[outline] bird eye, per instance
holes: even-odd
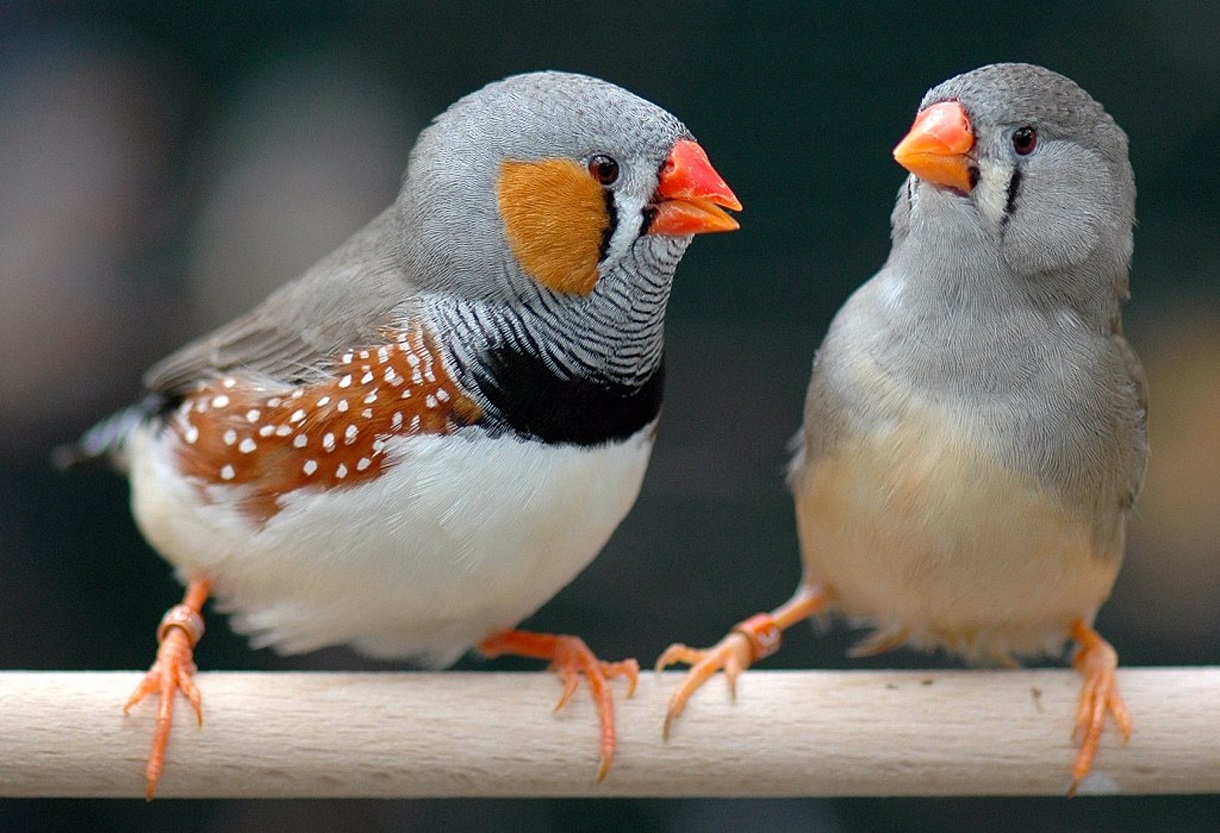
[[[1027,155],[1035,149],[1037,142],[1037,133],[1032,127],[1024,126],[1019,128],[1013,133],[1012,140],[1014,150],[1021,155]]]
[[[588,162],[588,169],[590,173],[597,182],[604,186],[611,186],[618,180],[620,171],[618,162],[610,156],[599,154],[591,157]]]

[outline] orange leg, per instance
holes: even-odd
[[[192,678],[196,670],[193,660],[193,648],[203,636],[204,626],[201,611],[210,591],[209,583],[201,579],[193,579],[189,583],[182,603],[167,611],[158,629],[159,645],[155,661],[126,703],[123,710],[125,714],[152,692],[158,694],[158,707],[153,741],[145,772],[147,785],[146,798],[152,800],[163,768],[166,750],[172,725],[174,695],[177,690],[181,691],[195,711],[199,725],[202,726],[201,698]]]
[[[1107,714],[1112,715],[1125,742],[1130,739],[1131,723],[1127,710],[1119,694],[1116,677],[1118,658],[1115,649],[1094,630],[1079,619],[1070,628],[1071,637],[1081,646],[1073,661],[1073,665],[1084,679],[1080,696],[1073,737],[1081,739],[1081,746],[1072,770],[1072,783],[1068,793],[1072,795],[1091,769]]]
[[[616,748],[613,699],[607,683],[609,679],[624,676],[629,680],[628,697],[633,694],[638,681],[639,664],[633,659],[612,663],[599,660],[580,638],[574,636],[547,634],[516,630],[495,633],[479,644],[479,650],[488,657],[510,654],[550,661],[549,669],[558,673],[564,685],[564,690],[555,708],[556,712],[567,703],[577,688],[582,674],[587,682],[597,706],[601,727],[599,782],[606,777]]]
[[[684,663],[692,666],[682,683],[671,695],[662,735],[667,739],[673,723],[683,710],[688,699],[719,670],[724,670],[731,698],[736,699],[736,681],[739,674],[755,662],[776,652],[782,643],[782,631],[824,609],[829,597],[820,586],[802,584],[790,600],[770,613],[759,613],[737,624],[719,643],[708,649],[693,649],[677,642],[665,650],[655,665],[657,672],[674,663]]]

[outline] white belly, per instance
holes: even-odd
[[[942,414],[927,413],[839,445],[833,454],[808,464],[796,479],[797,513],[807,582],[823,583],[833,594],[835,607],[848,616],[877,623],[879,642],[897,634],[922,647],[942,646],[977,661],[1004,661],[1012,655],[1060,650],[1071,622],[1080,618],[1089,624],[1114,583],[1120,554],[1096,552],[1093,520],[1066,508],[1031,478],[1002,469],[965,427]]]
[[[652,447],[653,425],[623,443],[598,448],[556,447],[508,438],[420,436],[394,438],[385,447],[394,464],[381,477],[355,487],[324,492],[302,489],[287,495],[282,510],[260,526],[235,509],[241,487],[209,486],[205,502],[197,485],[176,474],[170,445],[153,443],[147,430],[131,437],[130,449],[133,512],[148,541],[185,576],[206,575],[224,610],[232,611],[234,628],[284,652],[298,652],[346,642],[375,657],[417,657],[432,664],[449,664],[475,642],[530,615],[577,575],[597,554],[636,499]]]

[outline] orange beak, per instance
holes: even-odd
[[[970,121],[963,107],[957,101],[946,101],[932,105],[920,112],[907,135],[894,149],[893,154],[898,163],[924,181],[966,193],[973,189],[972,159],[967,155],[974,147],[974,135]]]
[[[729,187],[711,165],[704,150],[692,140],[682,139],[677,142],[661,169],[657,191],[652,206],[655,214],[648,228],[648,233],[681,236],[712,232],[732,231],[739,228],[738,222],[722,209],[741,210],[741,205]]]

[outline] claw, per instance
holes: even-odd
[[[821,586],[802,584],[792,598],[783,605],[770,613],[759,613],[737,624],[723,639],[710,649],[694,649],[678,643],[669,646],[656,661],[655,670],[659,672],[669,665],[681,663],[691,666],[683,681],[670,697],[663,729],[663,738],[667,740],[674,722],[681,714],[690,697],[719,670],[724,671],[731,701],[736,702],[736,684],[740,674],[758,660],[774,654],[781,646],[783,630],[823,609],[829,600],[828,594]]]
[[[1071,627],[1071,635],[1081,646],[1073,661],[1074,668],[1084,677],[1072,738],[1080,741],[1080,748],[1072,769],[1072,781],[1067,795],[1074,795],[1083,779],[1090,773],[1108,713],[1113,717],[1125,742],[1130,740],[1131,720],[1117,687],[1118,658],[1115,649],[1090,627],[1079,621]]]
[[[663,738],[667,740],[674,721],[681,715],[689,698],[709,679],[718,671],[724,670],[731,701],[736,702],[736,678],[755,660],[749,639],[743,634],[734,629],[712,648],[701,650],[678,644],[670,645],[658,660],[655,668],[658,672],[677,662],[692,666],[681,683],[671,695],[663,728]]]
[[[193,648],[203,636],[204,626],[200,611],[210,591],[207,583],[201,580],[193,580],[188,587],[183,603],[170,609],[163,618],[158,630],[159,645],[155,661],[124,705],[122,713],[127,714],[149,694],[157,693],[158,703],[152,747],[146,765],[146,799],[151,801],[164,767],[165,755],[172,727],[174,697],[178,691],[183,694],[195,713],[198,726],[202,728],[203,718],[201,696],[193,680],[196,669],[193,659]]]
[[[488,657],[507,653],[547,660],[551,663],[549,668],[560,676],[564,689],[554,710],[558,711],[566,705],[578,687],[582,676],[588,685],[597,707],[601,729],[600,760],[597,778],[599,782],[607,776],[616,748],[613,699],[607,680],[626,676],[629,684],[627,696],[632,696],[638,683],[639,667],[635,659],[616,662],[606,662],[598,659],[582,640],[574,636],[543,634],[521,631],[506,631],[492,636],[480,644],[479,649]]]

